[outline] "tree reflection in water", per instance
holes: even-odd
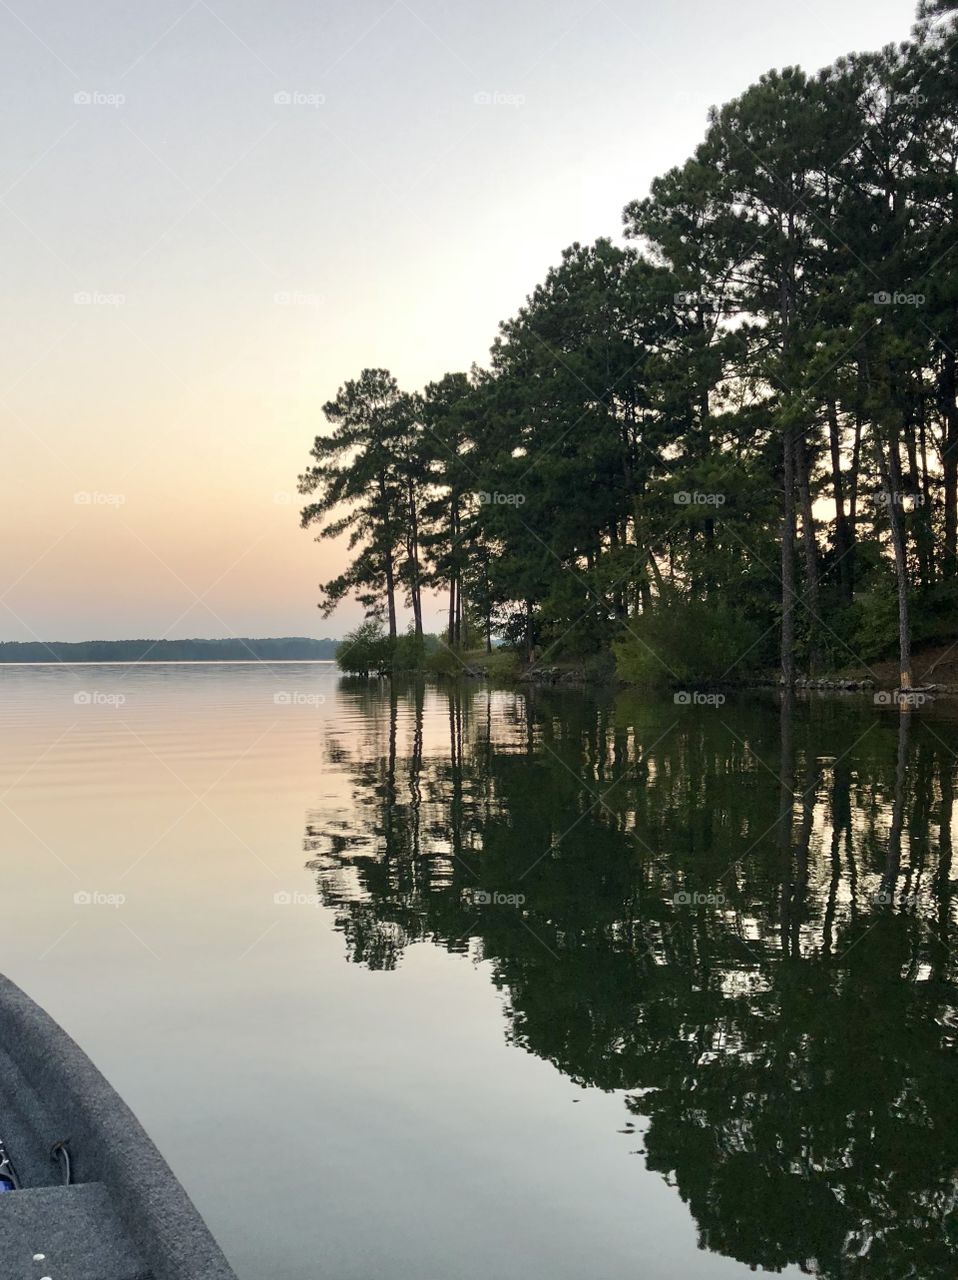
[[[517,694],[457,687],[401,689],[343,683],[360,727],[354,741],[329,740],[329,760],[351,781],[351,807],[309,815],[306,842],[324,901],[333,908],[353,962],[393,970],[409,943],[424,940],[485,959],[506,999],[507,1037],[585,1086],[627,1091],[630,1113],[647,1121],[644,1158],[677,1189],[697,1222],[701,1246],[768,1270],[793,1264],[826,1277],[943,1277],[958,1274],[957,1007],[951,828],[956,760],[947,719],[852,701],[751,699],[719,708],[678,706],[631,693],[607,696],[534,690]]]

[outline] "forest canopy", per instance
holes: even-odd
[[[498,334],[487,366],[446,374],[420,391],[402,390],[387,369],[365,369],[324,406],[330,430],[316,438],[299,490],[309,498],[301,522],[324,539],[348,534],[349,559],[339,575],[321,586],[324,614],[352,595],[396,643],[398,599],[412,611],[412,636],[422,639],[424,592],[439,589],[448,605],[444,641],[454,652],[499,641],[533,660],[615,654],[619,672],[632,678],[669,679],[679,675],[672,654],[700,678],[732,678],[779,663],[783,680],[899,653],[902,687],[911,685],[911,644],[954,638],[958,579],[958,257],[958,52],[953,4],[924,3],[908,43],[843,58],[814,75],[793,66],[769,73],[710,116],[699,148],[624,209],[624,242],[573,243]]]

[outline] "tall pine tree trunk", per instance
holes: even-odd
[[[388,622],[388,630],[390,639],[395,640],[397,636],[397,630],[395,596],[395,580],[394,559],[392,547],[388,547],[385,553],[384,567],[386,587]]]
[[[956,358],[954,353],[946,349],[939,377],[939,399],[945,426],[942,453],[944,511],[944,553],[943,576],[955,576],[958,572],[958,406],[956,402]]]
[[[928,462],[927,425],[924,402],[921,401],[921,416],[919,438],[921,476],[920,489],[923,525],[928,551],[928,560],[927,579],[928,585],[933,585],[937,576],[934,554],[934,505],[932,501],[932,486]]]
[[[862,441],[862,431],[863,427],[861,415],[856,413],[854,433],[851,470],[849,488],[849,524],[853,545],[857,543],[858,513],[858,504]]]
[[[414,618],[414,631],[417,639],[422,640],[423,635],[421,589],[421,570],[419,562],[419,547],[418,543],[419,521],[414,481],[409,481],[407,488],[408,496],[408,540],[407,545],[410,594]]]
[[[796,575],[795,553],[796,531],[796,433],[791,414],[786,414],[783,424],[783,508],[781,556],[782,602],[781,662],[782,678],[787,696],[795,685],[795,635]],[[785,214],[785,227],[790,251],[781,271],[779,282],[779,312],[781,324],[781,352],[782,372],[787,383],[792,372],[793,346],[792,330],[795,299],[795,276],[792,255],[795,230],[794,206]]]
[[[876,460],[887,504],[895,564],[899,619],[900,673],[899,688],[909,690],[912,685],[908,570],[907,565],[907,550],[902,509],[901,470],[897,439],[891,431],[887,457],[877,424],[874,429]]]
[[[787,692],[795,685],[795,537],[796,529],[794,448],[793,427],[789,422],[783,426],[783,508],[781,550],[782,605],[781,640],[781,663],[782,681]]]
[[[483,564],[484,586],[483,591],[486,653],[491,655],[492,651],[491,624],[491,606],[488,570],[488,557],[484,554]]]
[[[450,499],[449,520],[449,542],[450,558],[449,581],[449,597],[447,631],[448,644],[454,648],[456,642],[456,628],[457,610],[456,605],[459,570],[458,565],[459,531],[458,496],[454,489]]]
[[[818,555],[812,510],[808,454],[803,433],[799,431],[794,434],[794,462],[801,515],[802,543],[805,565],[805,590],[810,618],[809,670],[816,674],[821,664],[821,649],[819,634],[821,612]]]
[[[394,642],[397,637],[397,628],[395,594],[395,548],[389,515],[390,507],[387,495],[386,476],[381,472],[378,477],[378,486],[381,508],[381,518],[383,522],[383,537],[385,544],[383,555],[383,566],[385,579],[389,638]]]
[[[919,395],[915,408],[919,416],[919,421],[911,417],[904,430],[904,444],[906,449],[911,484],[909,491],[915,500],[915,507],[912,518],[913,535],[918,564],[918,585],[928,587],[933,580],[931,527],[928,522],[929,511],[924,505],[917,479],[920,475],[919,456],[919,432],[921,408],[921,399]]]
[[[843,604],[852,604],[854,587],[853,544],[846,515],[843,477],[841,466],[841,444],[837,408],[834,399],[829,399],[828,407],[829,440],[833,495],[835,506],[835,541],[839,594]]]

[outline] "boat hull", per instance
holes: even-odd
[[[0,1132],[24,1189],[0,1195],[0,1249],[2,1280],[32,1277],[48,1273],[62,1280],[146,1280],[237,1280],[233,1272],[192,1202],[129,1108],[69,1035],[13,983],[0,975]],[[53,1145],[68,1138],[73,1186],[62,1186],[61,1168],[50,1155]],[[48,1269],[39,1271],[33,1257],[42,1252]]]

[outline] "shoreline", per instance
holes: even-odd
[[[568,665],[529,666],[512,672],[490,671],[481,661],[463,662],[463,669],[454,673],[442,673],[440,678],[491,680],[512,686],[531,685],[552,688],[573,688],[580,687],[622,689],[654,688],[658,692],[705,691],[733,691],[780,690],[784,687],[777,672],[766,672],[738,681],[709,680],[689,681],[682,684],[671,681],[663,685],[649,686],[624,680],[618,677],[607,678],[591,676],[582,666]],[[794,693],[833,693],[896,694],[902,692],[896,679],[875,672],[864,675],[849,675],[833,673],[821,676],[799,676],[793,686]],[[927,679],[930,672],[927,668],[925,674],[916,677],[909,693],[931,698],[958,696],[958,685]]]

